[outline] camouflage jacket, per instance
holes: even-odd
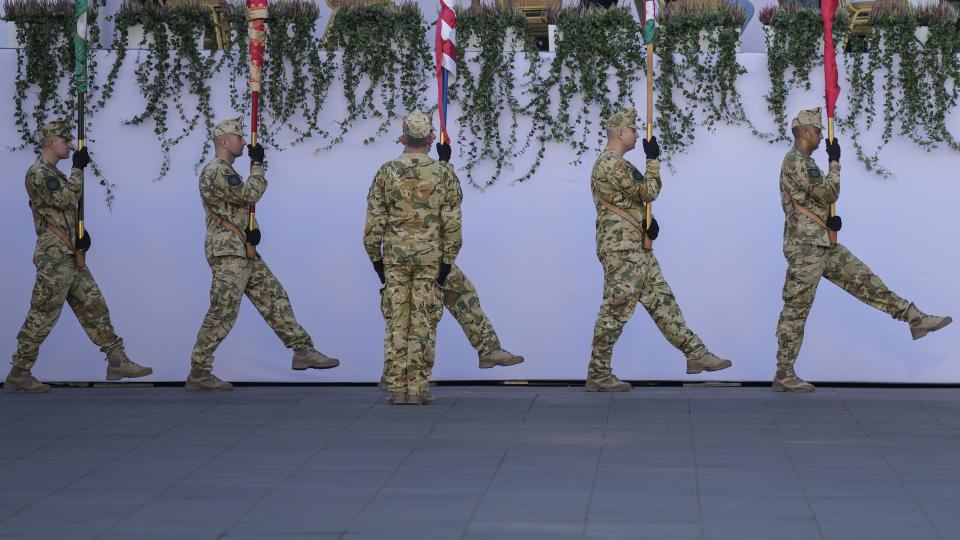
[[[364,244],[365,250],[372,261],[382,260],[387,264],[409,264],[421,266],[437,265],[441,263],[453,264],[461,245],[461,204],[462,194],[459,181],[451,165],[435,160],[424,154],[405,152],[398,158],[384,164],[376,173],[368,194]]]
[[[593,196],[597,213],[596,226],[597,253],[640,250],[642,246],[642,236],[639,230],[622,217],[609,210],[597,199],[597,194],[641,223],[644,217],[644,204],[656,199],[662,186],[658,160],[647,160],[645,174],[640,172],[636,167],[613,150],[605,149],[600,155],[593,167],[591,177],[591,191],[596,190]]]
[[[73,168],[69,178],[54,165],[47,161],[41,157],[26,171],[25,184],[31,208],[74,242],[76,237],[77,217],[76,206],[80,197],[83,178],[83,169]],[[34,216],[34,226],[38,237],[35,250],[34,261],[42,254],[49,256],[69,256],[73,254],[68,246],[50,230],[42,224],[41,220]]]
[[[259,201],[267,187],[264,168],[254,165],[248,178],[245,182],[229,163],[220,158],[216,157],[202,169],[199,179],[199,189],[203,206],[207,214],[205,218],[207,230],[205,241],[205,255],[208,260],[221,256],[245,256],[245,242],[227,227],[218,224],[209,216],[211,212],[231,223],[242,232],[248,227],[248,207]],[[254,227],[259,227],[255,220]]]
[[[781,204],[785,214],[784,237],[784,248],[803,244],[822,246],[830,246],[827,230],[808,217],[796,211],[792,205],[791,199],[825,221],[828,217],[829,205],[838,200],[840,187],[839,179],[840,165],[836,162],[830,163],[829,174],[824,175],[812,157],[808,156],[795,146],[786,155],[781,168],[780,182]]]

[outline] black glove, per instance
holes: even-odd
[[[382,260],[379,260],[372,263],[375,271],[377,274],[381,284],[385,284],[385,279],[384,266]]]
[[[646,159],[658,159],[660,155],[660,150],[659,143],[654,135],[650,140],[643,139],[642,142],[643,148],[646,155]]]
[[[258,228],[251,230],[245,228],[246,242],[255,246],[259,244],[261,240],[261,232]]]
[[[842,221],[840,216],[832,216],[827,218],[826,223],[829,230],[836,231],[840,231],[842,226]]]
[[[247,147],[248,151],[248,155],[253,163],[257,163],[262,164],[265,158],[265,153],[264,149],[260,143],[252,145],[248,144]]]
[[[659,227],[658,223],[655,218],[651,217],[650,226],[644,229],[645,233],[651,240],[655,240],[659,234]],[[645,222],[645,219],[642,221]]]
[[[89,164],[91,160],[89,156],[88,151],[86,147],[81,149],[74,152],[72,156],[72,167],[75,168],[83,169]]]
[[[449,162],[451,157],[452,151],[451,146],[447,143],[437,143],[436,146],[439,161]]]
[[[450,264],[441,263],[438,275],[436,282],[442,287],[445,283],[446,279],[452,268]]]
[[[832,142],[827,141],[826,150],[829,157],[829,161],[831,162],[835,161],[838,162],[840,161],[841,151],[837,138],[834,138]]]
[[[89,251],[91,244],[91,238],[88,231],[84,230],[83,236],[75,241],[75,247],[81,251]]]

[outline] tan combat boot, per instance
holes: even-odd
[[[119,380],[123,378],[137,378],[152,374],[153,370],[149,367],[142,366],[130,360],[123,349],[117,349],[107,353],[107,359],[106,380]]]
[[[234,388],[231,383],[221,380],[210,372],[204,371],[192,367],[185,384],[185,389],[191,391],[230,391]]]
[[[927,333],[941,329],[952,322],[952,317],[948,316],[942,317],[924,314],[911,303],[905,315],[905,320],[910,324],[910,329],[913,340],[919,339],[925,336]]]
[[[19,368],[13,365],[4,383],[4,389],[9,392],[22,391],[30,393],[42,393],[49,392],[51,387],[38,381],[31,373],[30,370]]]
[[[486,369],[498,366],[508,366],[518,364],[523,362],[524,358],[521,356],[513,354],[503,349],[499,349],[488,354],[479,357],[479,368]]]
[[[772,385],[772,390],[776,392],[813,392],[816,388],[811,384],[798,377],[795,372],[793,366],[787,365],[779,364]]]
[[[406,404],[411,405],[426,405],[431,404],[435,401],[435,397],[428,390],[424,393],[420,394],[408,394],[406,398]]]
[[[387,402],[392,405],[402,405],[407,404],[407,394],[404,392],[391,392],[387,399]]]
[[[621,392],[630,391],[633,386],[629,383],[621,380],[613,374],[609,373],[600,377],[592,378],[587,378],[585,384],[585,390],[591,392]]]
[[[292,361],[292,370],[321,369],[327,369],[337,367],[340,363],[338,359],[329,357],[321,353],[311,346],[305,346],[295,350]]]
[[[726,359],[722,359],[710,352],[708,352],[696,359],[687,358],[687,374],[695,374],[700,373],[705,370],[708,371],[718,371],[732,366],[732,361]]]

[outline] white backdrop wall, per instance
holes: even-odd
[[[664,169],[664,189],[654,208],[662,229],[655,251],[690,325],[713,351],[734,361],[734,367],[715,375],[686,376],[682,356],[663,339],[643,309],[637,312],[614,351],[614,369],[622,378],[660,380],[769,380],[775,368],[775,332],[785,265],[781,250],[782,219],[777,174],[788,144],[768,144],[743,127],[725,126],[712,133],[701,130],[688,153],[674,158],[675,171]],[[593,157],[573,166],[569,148],[551,144],[542,168],[532,180],[519,184],[509,181],[526,171],[532,157],[524,155],[500,182],[482,192],[464,183],[464,246],[457,262],[479,289],[482,303],[506,347],[528,359],[516,367],[477,370],[476,355],[449,313],[440,322],[435,380],[518,379],[583,379],[589,355],[593,324],[602,294],[602,270],[594,251],[594,210],[587,181]],[[245,299],[236,327],[218,351],[214,370],[223,378],[236,381],[377,381],[381,369],[383,324],[379,310],[379,284],[361,245],[366,193],[376,168],[401,150],[388,136],[366,147],[361,141],[376,123],[364,121],[347,141],[331,151],[314,155],[318,140],[281,152],[268,148],[270,186],[257,209],[265,239],[260,251],[289,292],[298,317],[322,351],[343,359],[340,368],[323,372],[294,372],[289,369],[290,354]],[[116,98],[96,119],[92,148],[107,177],[117,185],[113,211],[109,212],[93,179],[88,182],[87,222],[95,243],[87,260],[105,295],[116,327],[134,360],[154,367],[153,381],[181,381],[188,371],[190,350],[208,304],[209,270],[203,255],[204,226],[194,167],[205,135],[197,132],[175,148],[170,175],[154,182],[161,156],[151,126],[121,126],[145,105],[132,80],[133,57],[126,62]],[[896,137],[881,158],[897,177],[885,180],[865,170],[845,144],[839,212],[846,223],[839,237],[898,293],[933,313],[960,313],[960,290],[954,277],[960,262],[954,234],[960,154],[942,149],[930,154]],[[864,305],[823,280],[810,320],[797,369],[810,380],[939,383],[960,383],[959,324],[912,342],[906,325]],[[35,158],[29,150],[3,155],[6,176],[0,187],[0,227],[6,239],[0,288],[0,342],[10,354],[28,306],[34,275],[31,259],[35,239],[22,174]],[[89,342],[68,307],[42,349],[35,372],[44,380],[101,380],[104,356]],[[741,54],[738,59],[749,71],[738,83],[749,116],[761,130],[773,130],[762,95],[769,90],[765,54]],[[229,107],[225,73],[212,80],[218,119],[236,115]],[[808,92],[790,97],[789,114],[821,102],[822,78]],[[329,121],[343,117],[342,89],[335,84],[325,110]],[[18,141],[9,107],[0,143],[11,147]],[[0,70],[15,72],[15,51],[0,51]],[[12,102],[13,82],[0,86],[0,100]],[[451,107],[450,127],[456,141],[457,107]],[[639,149],[627,156],[639,163],[644,157]],[[825,151],[814,154],[825,166]],[[950,128],[960,130],[955,114]]]

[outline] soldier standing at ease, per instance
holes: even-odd
[[[385,380],[391,404],[430,404],[434,399],[429,390],[429,381],[434,359],[436,327],[443,313],[443,288],[461,246],[461,188],[452,166],[427,156],[434,137],[430,115],[414,109],[404,117],[401,143],[405,146],[401,156],[384,164],[376,173],[368,194],[364,246],[378,276],[385,285],[382,294],[382,309],[387,327],[385,350],[388,354]]]
[[[69,178],[56,167],[59,161],[68,157],[73,149],[71,126],[66,120],[44,124],[39,133],[41,155],[26,173],[25,184],[32,209],[37,240],[33,261],[37,269],[36,280],[27,317],[17,337],[17,348],[4,386],[7,391],[48,392],[51,386],[39,382],[31,373],[41,345],[59,318],[64,302],[68,302],[88,336],[107,356],[106,380],[118,380],[125,377],[142,377],[152,373],[152,369],[134,363],[126,356],[121,338],[115,334],[104,298],[88,267],[78,267],[75,254],[78,249],[85,251],[90,248],[90,235],[85,231],[82,238],[76,240],[77,222],[77,203],[81,195],[84,168],[91,162],[86,147],[73,153],[71,174]]]
[[[488,369],[497,366],[508,366],[522,363],[524,358],[503,349],[491,322],[482,310],[476,288],[457,265],[453,264],[450,272],[443,286],[443,304],[450,312],[461,327],[473,348],[478,352],[480,369]],[[383,390],[387,390],[386,375],[391,368],[391,363],[389,359],[393,357],[390,347],[390,341],[388,337],[385,341],[384,371],[378,386]],[[447,143],[437,143],[439,161],[448,163],[451,155],[451,146]],[[385,321],[389,320],[390,314],[386,311],[382,311]],[[381,307],[385,309],[389,305],[383,301]]]
[[[260,228],[245,231],[249,207],[261,198],[267,187],[264,165],[264,150],[260,144],[246,146],[253,165],[249,177],[245,182],[232,166],[236,158],[242,156],[245,143],[241,117],[216,124],[213,135],[216,157],[201,170],[199,185],[202,203],[206,213],[205,255],[213,273],[210,296],[211,304],[199,331],[191,357],[191,369],[185,385],[187,390],[227,391],[233,386],[212,374],[213,353],[229,332],[236,321],[243,294],[247,296],[287,348],[293,349],[292,370],[334,368],[340,362],[315,350],[311,338],[296,320],[287,292],[253,247],[260,242]]]
[[[731,366],[733,362],[714,356],[687,326],[672,291],[663,276],[653,251],[642,248],[644,234],[656,239],[660,227],[653,219],[647,231],[642,226],[645,204],[657,198],[661,185],[658,159],[660,151],[656,137],[642,141],[646,159],[646,172],[642,173],[622,156],[635,147],[638,137],[635,109],[626,107],[613,114],[605,124],[609,141],[592,169],[591,186],[597,212],[596,227],[597,254],[604,268],[604,294],[595,326],[591,355],[585,387],[587,391],[630,391],[631,385],[615,376],[611,369],[612,352],[616,342],[638,303],[642,304],[669,342],[684,353],[687,359],[687,374],[721,370]]]
[[[825,176],[811,156],[823,138],[820,107],[800,112],[791,125],[796,144],[784,157],[780,178],[781,203],[785,216],[783,251],[788,264],[782,296],[784,303],[776,333],[778,341],[777,366],[772,389],[779,392],[811,392],[815,387],[797,376],[793,368],[804,336],[804,325],[811,308],[821,276],[825,277],[863,302],[889,314],[894,318],[909,323],[913,339],[917,339],[950,323],[953,318],[926,315],[909,302],[895,294],[861,261],[842,244],[830,242],[828,230],[839,231],[842,223],[839,216],[828,217],[828,208],[839,198],[840,148],[836,138],[826,146],[829,159],[829,173]]]

